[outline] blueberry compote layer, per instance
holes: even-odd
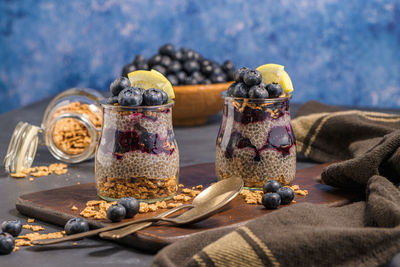
[[[223,179],[235,175],[242,177],[246,187],[260,188],[266,180],[276,180],[283,184],[289,184],[293,179],[295,175],[296,165],[296,150],[294,137],[290,122],[289,103],[288,99],[282,99],[282,101],[263,102],[253,103],[246,101],[236,101],[232,98],[225,98],[225,102],[223,118],[217,141],[216,166],[217,175],[219,179]]]
[[[104,121],[101,139],[96,153],[95,170],[98,192],[101,197],[107,199],[117,199],[123,197],[133,197],[151,202],[173,196],[177,189],[177,178],[179,167],[179,152],[174,135],[170,108],[153,111],[148,110],[130,111],[123,111],[111,109],[104,109]]]

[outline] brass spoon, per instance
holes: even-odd
[[[209,217],[216,213],[221,208],[231,201],[239,193],[243,186],[243,182],[241,178],[234,177],[226,179],[214,184],[206,189],[193,199],[192,203],[195,207],[174,218],[167,218],[167,216],[148,218],[146,223],[135,224],[111,231],[102,232],[99,236],[102,238],[111,239],[120,239],[146,227],[150,226],[152,222],[161,221],[170,222],[179,225],[187,224],[196,222]]]
[[[240,191],[243,186],[243,182],[241,178],[233,177],[231,178],[222,180],[212,185],[200,193],[197,197],[193,199],[192,204],[188,204],[182,205],[150,218],[146,218],[117,224],[92,230],[87,232],[80,233],[66,236],[61,238],[53,239],[34,240],[31,244],[38,245],[45,245],[61,243],[63,242],[81,239],[85,237],[95,236],[100,233],[109,231],[134,224],[142,223],[146,222],[151,225],[149,222],[154,222],[162,219],[165,221],[171,220],[173,218],[163,218],[179,210],[186,208],[197,207],[182,214],[174,219],[181,217],[179,224],[199,221],[212,215],[222,207],[233,199]],[[189,216],[184,216],[187,212],[191,212]]]

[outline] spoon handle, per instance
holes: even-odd
[[[36,240],[32,241],[32,245],[47,245],[60,243],[68,241],[76,240],[88,237],[94,236],[100,233],[109,231],[134,224],[146,222],[152,222],[157,221],[161,218],[165,216],[173,213],[179,210],[184,208],[193,207],[193,204],[185,204],[187,205],[182,205],[162,213],[150,218],[145,218],[126,222],[115,224],[97,229],[91,230],[87,232],[69,235],[61,238]]]
[[[186,208],[194,207],[194,205],[190,204],[184,204],[173,209],[160,214],[152,218],[151,218],[146,222],[136,224],[127,226],[125,227],[114,230],[103,232],[99,235],[101,238],[112,239],[119,239],[127,236],[149,226],[154,222],[162,219],[178,210]]]

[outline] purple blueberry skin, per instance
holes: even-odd
[[[267,90],[263,87],[260,85],[253,85],[249,90],[249,98],[268,98],[269,95]]]
[[[281,187],[280,183],[278,181],[272,180],[268,180],[270,181],[265,182],[263,186],[263,191],[264,193],[268,193],[272,192],[274,193],[278,191]]]
[[[89,226],[88,222],[85,219],[78,217],[70,219],[66,224],[65,223],[64,229],[67,235],[75,234],[89,231]]]
[[[248,87],[243,83],[239,82],[238,84],[237,82],[234,88],[232,93],[234,97],[238,97],[247,98],[248,96]]]
[[[259,71],[255,70],[247,70],[243,75],[243,81],[246,85],[251,86],[260,84],[262,80],[261,74]]]
[[[116,103],[118,103],[118,96],[112,96],[108,98],[107,99],[106,103],[112,105]]]
[[[142,104],[143,98],[143,93],[139,90],[138,89],[133,87],[128,87],[130,88],[126,88],[119,93],[118,97],[118,101],[119,105],[124,106],[139,106]]]
[[[119,93],[124,89],[130,87],[130,82],[128,78],[124,77],[119,77],[113,81],[110,86],[110,92],[111,92],[113,96],[118,96]]]
[[[107,211],[107,218],[113,222],[118,222],[125,218],[126,214],[126,210],[124,206],[119,204],[117,204],[109,207]]]
[[[276,98],[280,96],[283,92],[283,90],[281,86],[279,84],[275,83],[271,83],[266,86],[266,88],[269,94],[269,98]]]
[[[4,255],[6,254],[10,254],[13,250],[15,246],[15,241],[11,234],[4,232],[2,233],[0,233],[0,254]]]
[[[1,227],[3,232],[9,233],[10,234],[15,237],[19,235],[22,229],[22,224],[20,220],[9,220],[3,222]]]
[[[267,193],[263,195],[262,200],[262,204],[263,204],[265,208],[270,209],[276,209],[281,203],[281,198],[279,194],[275,193]]]
[[[281,204],[287,204],[291,203],[294,198],[295,194],[293,190],[291,188],[287,187],[283,187],[279,189],[278,188],[277,192],[280,196],[281,198]]]
[[[242,67],[235,73],[235,77],[234,77],[236,82],[243,82],[243,77],[246,72],[250,70],[248,67]]]
[[[118,204],[119,204],[125,207],[126,213],[125,218],[131,218],[135,216],[138,213],[140,205],[139,206],[139,202],[136,198],[130,197],[126,197],[118,200]]]
[[[143,103],[148,106],[152,106],[161,105],[163,104],[164,98],[162,93],[163,91],[159,89],[151,88],[147,90],[146,89],[143,95]]]

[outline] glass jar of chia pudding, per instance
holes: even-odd
[[[283,185],[290,184],[295,177],[296,167],[296,152],[295,141],[290,121],[289,104],[290,96],[286,97],[263,99],[240,98],[227,96],[224,92],[223,96],[224,100],[223,117],[217,139],[216,154],[216,172],[218,179],[224,179],[234,175],[241,177],[244,181],[245,188],[262,188],[263,184],[268,180],[276,180]]]
[[[98,195],[105,200],[112,201],[124,197],[134,197],[141,201],[154,202],[171,198],[177,193],[179,166],[179,151],[175,138],[172,123],[172,108],[175,102],[171,101],[167,104],[156,106],[138,106],[134,107],[103,104],[103,121],[102,132],[95,156],[95,176]]]

